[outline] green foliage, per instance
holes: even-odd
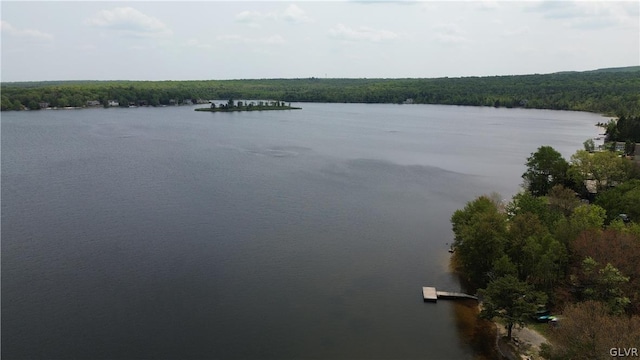
[[[631,223],[626,225],[624,229],[621,231],[624,233],[633,235],[639,239],[640,239],[640,222],[633,222]]]
[[[595,229],[602,229],[603,227],[606,216],[606,211],[601,207],[597,205],[590,205],[584,204],[575,208],[569,219],[569,224],[576,234],[577,234],[583,231]]]
[[[0,107],[1,111],[13,110],[13,104],[10,99],[6,96],[2,96],[1,99]]]
[[[568,261],[568,254],[566,246],[551,236],[549,235],[541,239],[539,243],[535,244],[530,253],[533,259],[533,269],[528,279],[529,282],[547,291],[551,291],[553,287],[561,280],[565,274]]]
[[[562,110],[578,110],[612,114],[623,113],[640,113],[640,71],[632,69],[620,72],[596,72],[562,73],[539,75],[419,79],[276,79],[242,80],[176,81],[82,81],[58,82],[2,83],[2,93],[13,103],[18,100],[25,105],[29,100],[44,101],[54,104],[58,98],[67,97],[71,106],[82,106],[89,100],[118,99],[122,106],[142,100],[167,106],[172,98],[179,103],[185,99],[280,99],[289,102],[401,103],[409,97],[419,104],[436,104],[538,108]],[[76,96],[81,101],[71,100]]]
[[[616,141],[616,139],[620,138],[619,130],[618,129],[616,120],[611,119],[605,126],[605,131],[606,139],[609,141]]]
[[[598,205],[594,205],[582,204],[575,208],[569,218],[563,218],[557,223],[553,233],[556,239],[557,239],[566,246],[570,243],[582,232],[590,230],[600,230],[603,228],[606,217],[606,211]]]
[[[564,270],[568,262],[566,247],[552,236],[549,231],[539,220],[535,214],[527,212],[513,216],[509,225],[507,240],[505,248],[517,271],[517,275],[520,280],[528,282],[542,289],[549,290],[564,274]]]
[[[528,192],[524,192],[518,194],[513,197],[511,202],[507,206],[507,212],[511,218],[520,214],[530,213],[536,215],[539,220],[544,224],[549,231],[553,231],[556,226],[556,223],[562,219],[562,213],[549,204],[549,201],[544,197],[537,197]]]
[[[583,204],[576,207],[568,218],[562,218],[557,222],[553,231],[553,236],[559,241],[566,246],[572,242],[577,236],[584,231],[591,230],[601,230],[604,224],[606,217],[606,211],[598,205],[591,205]]]
[[[587,180],[594,180],[596,187],[596,191],[599,192],[610,186],[616,185],[629,179],[631,174],[632,165],[628,159],[620,157],[615,153],[608,151],[597,152],[592,154],[583,150],[578,150],[571,158],[571,164],[567,174],[578,184],[582,184]]]
[[[619,214],[627,214],[632,221],[640,222],[640,180],[632,180],[602,192],[598,194],[595,200],[595,203],[605,209],[607,214],[607,222],[610,222],[619,217]]]
[[[640,116],[632,116],[620,115],[617,121],[612,120],[606,128],[607,140],[612,141],[630,142],[631,143],[640,142]]]
[[[621,314],[630,303],[629,297],[625,297],[621,286],[629,281],[629,277],[625,276],[609,262],[605,267],[599,268],[600,266],[593,258],[588,257],[583,260],[582,267],[582,271],[581,284],[584,288],[582,292],[585,299],[600,301],[606,304],[609,310],[613,314]]]
[[[570,305],[561,320],[559,329],[550,330],[551,334],[562,334],[553,345],[544,349],[545,355],[553,359],[585,358],[584,354],[596,354],[592,349],[581,349],[582,346],[601,346],[614,343],[608,331],[599,331],[599,325],[591,326],[593,321],[602,321],[608,329],[625,330],[616,326],[621,321],[627,322],[629,318],[617,316],[624,313],[635,315],[640,314],[640,223],[636,222],[640,215],[640,181],[633,163],[610,152],[595,153],[579,150],[572,158],[572,163],[567,172],[576,181],[592,180],[596,185],[597,195],[593,204],[582,203],[575,191],[560,182],[548,188],[554,178],[550,172],[536,171],[540,168],[553,168],[533,155],[528,160],[529,171],[522,176],[542,174],[536,191],[518,193],[506,207],[506,224],[504,228],[496,222],[487,221],[493,213],[501,214],[493,202],[487,197],[477,199],[452,216],[460,258],[473,253],[471,260],[483,255],[492,260],[484,279],[474,278],[480,283],[489,280],[487,287],[479,292],[484,296],[482,316],[489,318],[496,316],[505,319],[510,336],[513,326],[520,323],[541,304],[550,298],[549,306],[556,307],[570,302],[585,301],[584,305]],[[487,264],[476,261],[461,267],[464,276],[472,279],[476,270],[486,271]],[[578,326],[586,323],[592,333],[586,335]],[[623,212],[633,220],[625,223],[618,217]],[[487,254],[477,250],[486,243],[490,244]],[[531,176],[528,185],[535,184],[536,176]],[[502,253],[492,245],[502,243]],[[578,338],[581,345],[575,347],[573,337]],[[634,315],[632,322],[637,325],[640,318]],[[608,336],[608,342],[593,338]],[[542,159],[559,158],[555,153]],[[486,229],[492,226],[497,229],[493,234]],[[634,329],[635,338],[640,340],[640,333]],[[605,220],[610,224],[603,230]],[[573,321],[573,316],[579,317],[579,321]],[[581,311],[589,312],[587,317]]]
[[[515,264],[514,265],[509,256],[505,254],[493,263],[492,276],[493,278],[497,278],[507,276],[518,276],[518,270]]]
[[[528,242],[535,242],[535,239],[543,237],[547,235],[548,231],[542,224],[536,215],[528,212],[516,215],[512,218],[509,225],[506,247],[506,251],[517,268],[518,277],[522,280],[526,279],[531,269],[528,259],[529,254],[524,250]]]
[[[589,152],[591,153],[595,151],[595,144],[593,140],[594,139],[588,139],[583,143],[584,149],[584,150]]]
[[[508,338],[511,338],[512,329],[514,325],[524,326],[525,320],[534,315],[537,309],[538,305],[546,303],[548,297],[543,293],[534,291],[532,287],[525,282],[520,281],[514,276],[508,275],[499,278],[489,283],[486,289],[480,290],[480,293],[483,298],[483,308],[481,314],[482,317],[490,319],[497,317],[505,320],[507,324],[508,334]]]
[[[473,224],[475,215],[482,213],[497,211],[496,203],[486,196],[481,196],[475,200],[467,203],[463,210],[457,210],[452,216],[451,222],[452,222],[454,235],[460,234],[463,230],[463,229]]]
[[[550,146],[540,146],[536,152],[531,154],[526,163],[527,171],[521,176],[525,181],[525,186],[533,196],[542,196],[547,194],[553,186],[565,183],[568,164],[562,157],[562,155]]]
[[[616,268],[612,264],[608,263],[605,267],[599,270],[598,283],[601,297],[605,299],[612,314],[623,314],[625,309],[630,303],[630,299],[624,295],[621,286],[625,283],[629,282],[629,277],[625,276]]]
[[[504,214],[500,213],[495,203],[484,195],[466,205],[464,209],[456,211],[451,219],[455,236],[454,246],[456,250],[456,256],[468,281],[475,287],[483,287],[487,282],[492,271],[494,262],[504,255],[504,246],[506,231],[506,219]]]

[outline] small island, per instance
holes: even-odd
[[[221,104],[217,106],[212,102],[209,108],[196,108],[195,111],[224,112],[247,111],[283,110],[296,110],[302,108],[296,107],[292,107],[289,102],[287,106],[284,101],[271,101],[247,102],[239,101],[235,102],[232,98],[225,104]]]

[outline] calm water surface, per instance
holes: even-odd
[[[430,285],[455,292],[461,287],[448,270],[448,245],[452,240],[449,219],[453,211],[480,194],[496,191],[508,198],[518,190],[526,157],[542,144],[552,145],[567,157],[597,132],[598,115],[584,113],[418,105],[301,104],[303,111],[232,113],[200,113],[189,107],[17,112],[2,113],[2,125],[2,356],[6,359],[126,359],[137,358],[202,359],[394,358],[447,359],[473,358],[473,351],[457,330],[452,302],[422,303],[421,286]]]

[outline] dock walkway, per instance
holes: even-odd
[[[435,302],[439,299],[467,299],[478,300],[477,296],[473,296],[468,294],[456,292],[437,291],[435,287],[423,287],[422,289],[424,301]]]

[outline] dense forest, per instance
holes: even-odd
[[[478,289],[483,299],[482,316],[489,319],[499,318],[506,324],[510,340],[512,327],[552,318],[544,314],[555,314],[559,320],[556,326],[546,327],[546,334],[552,345],[542,348],[543,356],[548,359],[599,359],[612,358],[608,349],[635,346],[640,343],[640,166],[628,157],[621,157],[617,152],[579,150],[567,161],[551,146],[542,146],[526,160],[526,171],[523,175],[524,189],[507,203],[498,196],[481,196],[454,213],[451,219],[455,236],[453,263],[471,290]]]
[[[564,73],[506,76],[418,79],[324,79],[318,78],[296,79],[224,80],[190,81],[77,81],[2,83],[1,110],[39,109],[43,107],[74,107],[97,106],[116,106],[145,105],[149,106],[174,105],[212,99],[270,99],[291,102],[397,103],[436,104],[530,108],[587,111],[614,115],[625,114],[640,114],[640,66],[583,72],[568,72]]]
[[[598,125],[604,128],[607,136],[607,141],[614,142],[614,141],[619,142],[636,143],[640,143],[640,115],[632,116],[634,115],[622,115],[616,120],[612,120],[605,124],[601,123]],[[634,152],[630,149],[627,149],[627,152]]]

